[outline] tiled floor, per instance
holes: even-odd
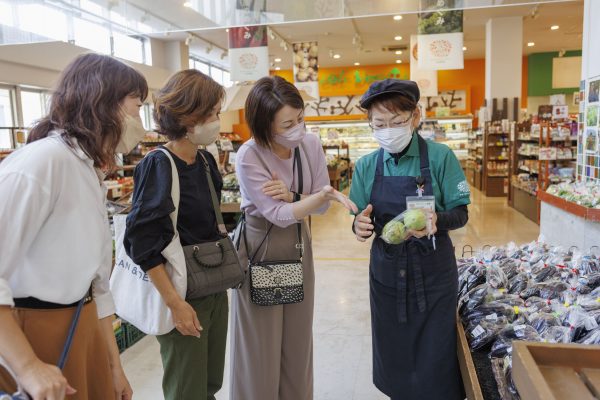
[[[315,387],[315,400],[377,400],[386,398],[373,387],[371,379],[371,350],[368,287],[368,268],[369,244],[356,242],[350,229],[352,219],[340,206],[334,206],[327,215],[313,218],[313,243],[316,271],[316,302],[314,326],[315,347],[314,351]],[[506,244],[510,241],[521,243],[533,240],[538,236],[539,227],[506,205],[506,199],[487,198],[474,191],[470,208],[470,220],[467,227],[452,233],[458,255],[466,243],[475,246]],[[161,386],[162,369],[157,342],[154,338],[147,337],[123,354],[122,358],[137,399],[149,400],[162,399]],[[223,390],[216,396],[220,400],[228,399],[228,366]]]

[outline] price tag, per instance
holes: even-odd
[[[524,331],[526,327],[526,325],[517,325],[513,327],[515,334],[515,335],[520,338],[524,336]]]
[[[498,317],[496,313],[492,313],[494,314],[487,315],[485,318],[486,320],[493,321],[497,321],[498,319]]]
[[[477,325],[477,327],[473,329],[471,333],[472,333],[473,337],[476,338],[480,336],[485,332],[484,328],[483,328],[479,325]]]

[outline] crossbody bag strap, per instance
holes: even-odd
[[[218,227],[220,234],[224,236],[228,234],[226,228],[220,207],[220,203],[217,197],[216,191],[208,162],[204,154],[200,150],[199,153],[203,159],[205,171],[210,191],[213,208],[216,216]]]
[[[59,361],[57,365],[60,370],[63,370],[65,365],[67,361],[68,356],[79,320],[82,309],[84,305],[85,300],[87,296],[87,292],[86,295],[79,301],[70,325],[65,344],[61,353]]]
[[[310,175],[310,190],[308,194],[312,194],[313,192],[314,177],[312,165],[310,162],[307,162]],[[309,161],[308,158],[308,153],[305,146],[304,142],[301,142],[300,146],[302,151],[304,154],[307,161]]]
[[[297,175],[298,179],[297,188],[299,196],[303,193],[303,172],[300,151],[299,147],[296,147],[294,151],[294,169],[297,170],[297,174],[292,175]],[[296,247],[299,251],[301,260],[303,256],[303,252],[302,227],[302,223],[301,221],[296,224],[297,226],[297,237],[298,241]]]

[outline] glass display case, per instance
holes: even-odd
[[[336,146],[342,147],[347,144],[349,151],[349,157],[352,163],[355,163],[359,158],[376,150],[380,147],[372,135],[372,131],[367,122],[362,121],[358,122],[329,123],[325,122],[313,123],[307,123],[307,129],[310,133],[317,134],[320,138],[327,154],[332,155],[337,155],[339,150]]]
[[[423,121],[421,128],[421,133],[423,137],[434,140],[437,142],[445,144],[452,149],[461,163],[464,170],[470,153],[468,144],[469,136],[472,130],[473,120],[472,116],[468,116],[460,117],[454,116],[450,117],[429,118]]]

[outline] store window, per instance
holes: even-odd
[[[104,54],[111,54],[111,42],[109,29],[95,23],[79,18],[73,18],[73,25],[75,41],[76,45]]]
[[[6,128],[14,127],[13,113],[12,90],[8,89],[4,89],[0,88],[0,149],[8,149],[12,148],[11,134],[11,130]]]
[[[17,10],[19,21],[19,28],[25,31],[29,32],[51,39],[63,41],[67,41],[69,37],[68,32],[68,20],[67,16],[63,11],[41,4],[19,4]],[[51,24],[47,22],[52,21]]]
[[[46,114],[46,100],[49,98],[39,91],[33,91],[21,90],[21,100],[23,120],[23,127],[27,128],[32,126]]]
[[[212,66],[210,70],[210,74],[211,76],[217,83],[222,84],[223,84],[223,70]]]
[[[120,58],[143,64],[145,60],[144,53],[144,39],[136,36],[130,36],[119,33],[113,33],[113,55]]]
[[[232,86],[233,84],[233,83],[230,79],[230,74],[228,71],[224,71],[223,74],[223,86],[228,87]]]

